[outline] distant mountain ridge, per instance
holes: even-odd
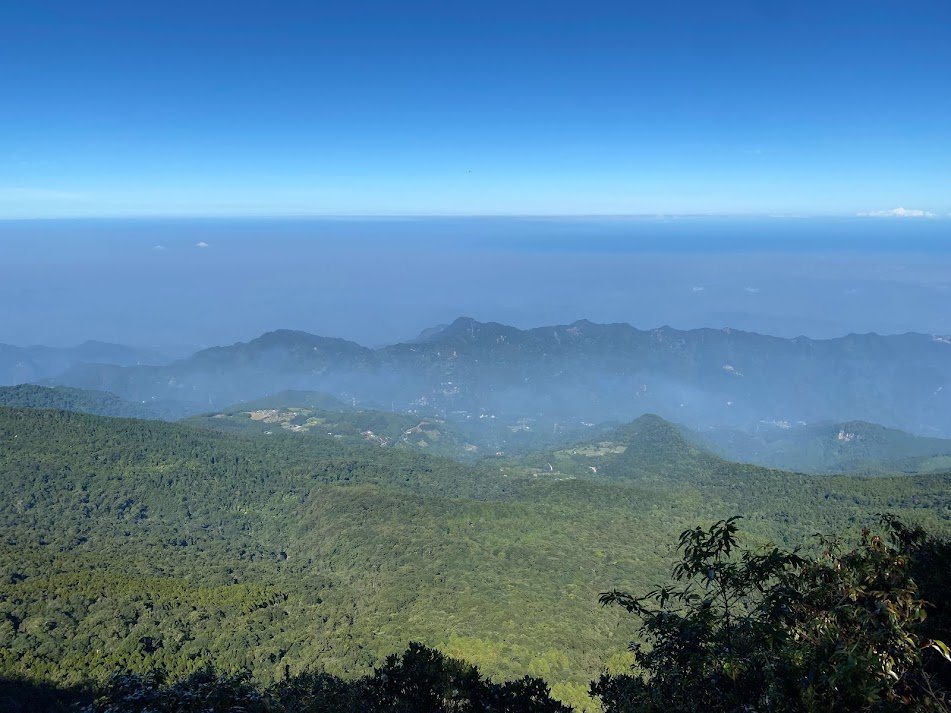
[[[869,474],[911,472],[931,472],[951,469],[951,439],[916,436],[903,431],[863,421],[828,422],[785,428],[767,426],[750,433],[731,431],[705,433],[706,439],[726,458],[751,462],[770,467],[813,473],[847,472]]]
[[[198,412],[291,389],[323,391],[350,403],[399,411],[530,416],[540,423],[628,420],[649,411],[689,426],[751,427],[762,422],[804,422],[865,420],[926,435],[951,436],[951,343],[940,337],[921,334],[892,335],[854,334],[835,339],[781,338],[729,329],[679,330],[667,327],[643,331],[627,324],[597,324],[584,320],[565,325],[524,329],[461,317],[444,328],[426,331],[415,341],[371,349],[346,340],[287,330],[272,331],[248,342],[204,350],[168,366],[108,367],[85,365],[68,370],[51,383],[111,391],[132,400],[176,399]]]
[[[208,348],[195,353],[188,361],[199,364],[215,365],[222,361],[225,365],[242,364],[251,364],[262,358],[271,357],[283,358],[288,369],[298,366],[306,368],[314,368],[325,361],[329,362],[335,359],[357,359],[373,353],[372,351],[353,342],[338,338],[317,336],[303,331],[281,329],[266,333],[246,343],[239,343],[229,346]]]
[[[131,366],[143,364],[161,365],[170,362],[174,357],[158,350],[132,347],[93,340],[89,340],[73,347],[52,347],[40,345],[21,347],[8,344],[0,344],[0,385],[11,385],[37,381],[55,376],[82,363],[111,364],[121,366]]]
[[[20,384],[15,386],[0,386],[0,406],[15,408],[52,409],[103,416],[143,419],[155,419],[174,420],[185,415],[180,404],[171,401],[140,403],[127,401],[109,392],[87,390],[60,386],[52,387],[30,384]]]

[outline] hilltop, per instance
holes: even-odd
[[[502,468],[524,475],[533,473],[555,478],[562,477],[591,479],[597,481],[631,483],[670,487],[676,484],[711,485],[724,478],[769,479],[779,472],[769,468],[727,461],[708,450],[685,429],[654,414],[646,414],[629,423],[597,435],[593,440],[581,441],[564,448],[551,449],[506,461]]]

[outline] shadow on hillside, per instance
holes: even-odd
[[[51,713],[70,710],[79,704],[89,703],[91,697],[88,691],[81,688],[58,688],[50,684],[30,682],[25,680],[0,677],[0,713]]]

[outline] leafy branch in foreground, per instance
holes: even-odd
[[[551,698],[549,689],[542,680],[530,677],[498,683],[485,679],[477,668],[417,643],[411,643],[401,655],[391,655],[373,675],[351,680],[344,680],[323,672],[309,672],[290,677],[264,691],[253,686],[247,673],[231,676],[217,674],[211,669],[200,671],[177,683],[168,686],[162,673],[140,675],[123,673],[113,676],[102,695],[84,710],[88,713],[276,713],[363,713],[369,711],[384,713],[568,713],[572,710]]]
[[[604,676],[592,685],[592,694],[600,697],[607,713],[642,711],[823,711],[948,710],[941,681],[947,677],[948,647],[925,626],[927,603],[913,577],[916,557],[930,556],[931,575],[943,580],[928,583],[938,611],[944,613],[951,576],[949,548],[889,516],[882,516],[886,537],[864,530],[857,546],[846,550],[839,540],[820,538],[822,553],[813,559],[774,547],[755,551],[739,549],[737,517],[683,532],[678,543],[683,558],[673,569],[674,585],[660,587],[639,597],[615,590],[599,597],[602,605],[618,605],[642,619],[641,642],[632,645],[635,675]]]

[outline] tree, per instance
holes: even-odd
[[[253,685],[247,673],[232,676],[217,674],[211,669],[200,671],[172,685],[167,685],[163,672],[140,675],[124,673],[114,675],[102,695],[84,710],[88,713],[361,713],[372,711],[380,713],[570,713],[571,709],[552,699],[544,681],[530,677],[499,683],[483,679],[477,668],[417,643],[411,643],[401,655],[392,655],[370,676],[352,680],[344,680],[323,672],[308,672],[290,677],[264,691]]]
[[[884,538],[865,529],[857,546],[847,551],[837,539],[821,539],[821,553],[812,558],[773,547],[755,551],[738,549],[738,516],[682,533],[678,544],[683,558],[673,569],[674,585],[660,587],[639,598],[617,590],[601,595],[602,605],[617,604],[642,618],[641,643],[633,644],[635,673],[627,676],[604,676],[592,685],[592,694],[600,697],[607,713],[642,711],[773,711],[946,710],[945,697],[932,670],[938,657],[951,662],[945,644],[925,634],[926,605],[912,576],[914,553],[911,546],[922,538],[907,538],[907,529],[893,518],[882,518],[890,533]]]
[[[369,682],[372,704],[369,709],[398,713],[570,713],[570,709],[551,698],[548,686],[540,679],[528,677],[499,684],[483,679],[477,668],[469,664],[446,656],[440,652],[417,643],[411,643],[401,656],[391,655]]]
[[[195,673],[183,680],[166,687],[164,673],[160,671],[140,676],[126,673],[118,673],[112,676],[103,695],[87,708],[87,713],[233,713],[238,710],[244,713],[265,713],[269,710],[264,697],[250,682],[247,673],[236,676],[220,676],[209,668]]]

